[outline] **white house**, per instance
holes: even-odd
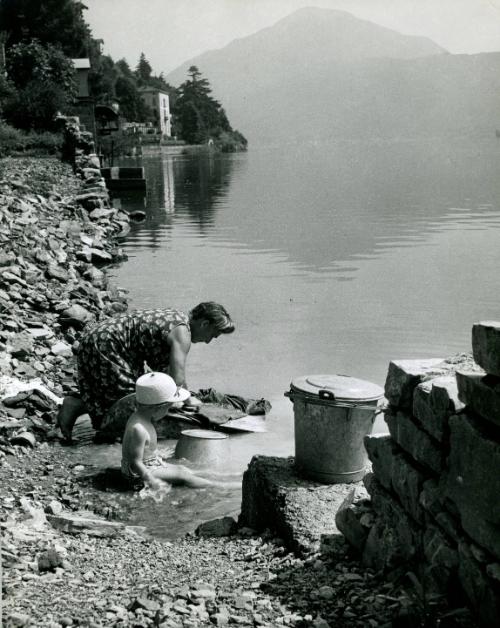
[[[169,100],[168,94],[151,87],[140,88],[141,99],[153,110],[156,121],[156,125],[161,134],[170,137],[171,135],[171,118]]]

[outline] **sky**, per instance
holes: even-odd
[[[94,36],[104,40],[104,53],[112,56],[116,61],[124,57],[134,68],[142,51],[154,69],[154,74],[167,74],[186,61],[208,50],[222,48],[235,39],[247,36],[271,25],[299,8],[311,6],[342,10],[405,34],[426,36],[450,52],[470,54],[482,52],[500,51],[500,0],[83,0],[88,9],[84,14]]]

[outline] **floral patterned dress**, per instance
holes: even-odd
[[[154,371],[168,372],[170,353],[167,339],[172,329],[180,325],[189,326],[189,316],[181,311],[170,309],[152,309],[132,311],[103,321],[89,329],[82,335],[77,359],[78,371],[78,385],[81,397],[86,406],[94,428],[99,429],[104,417],[111,406],[125,395],[135,392],[135,383],[138,377],[144,373],[144,361]]]

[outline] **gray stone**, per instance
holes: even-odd
[[[73,355],[71,346],[64,342],[60,341],[50,347],[50,350],[53,355],[58,356],[71,357]]]
[[[108,263],[112,261],[112,255],[102,249],[95,248],[91,248],[90,250],[92,258],[92,262],[99,264]]]
[[[61,514],[63,510],[63,506],[59,501],[55,500],[51,500],[49,504],[45,507],[44,511],[48,514],[57,515]]]
[[[459,394],[460,399],[472,410],[488,421],[500,426],[500,377],[490,375],[482,376],[481,374],[473,373],[457,372],[456,376]]]
[[[473,325],[472,332],[472,343],[473,355],[476,362],[489,374],[500,376],[500,322],[496,321],[484,321]]]
[[[422,473],[409,463],[396,443],[389,435],[374,435],[365,437],[365,446],[373,466],[373,471],[377,480],[388,490],[393,491],[397,496],[401,504],[417,523],[424,523],[424,512],[420,504],[419,499],[423,484],[426,478]]]
[[[354,487],[349,493],[341,504],[336,514],[335,519],[336,526],[344,536],[348,542],[358,553],[362,553],[368,534],[367,530],[357,519],[353,505],[356,491]]]
[[[422,552],[422,533],[420,527],[409,517],[401,506],[377,481],[373,474],[368,474],[365,478],[365,485],[372,499],[372,507],[376,514],[376,521],[370,530],[364,548],[362,559],[363,564],[374,569],[390,569],[405,565]]]
[[[229,536],[235,532],[236,526],[236,522],[232,517],[226,516],[221,518],[201,523],[196,529],[195,532],[198,536],[207,537],[222,537]]]
[[[500,493],[500,443],[482,430],[481,424],[473,417],[463,414],[451,417],[450,422],[450,450],[448,460],[448,475],[446,485],[447,494],[457,505],[459,509],[463,505],[475,506],[482,511],[485,519],[500,525],[500,501],[498,497]]]
[[[59,567],[63,567],[64,559],[54,548],[50,548],[39,555],[37,560],[38,564],[38,568],[39,572],[55,571],[55,569]]]
[[[500,443],[485,434],[477,420],[464,414],[450,417],[450,451],[448,459],[448,470],[443,479],[443,485],[447,497],[453,500],[459,512],[463,528],[472,539],[492,553],[495,557],[500,558],[500,501],[497,497],[500,493]]]
[[[394,360],[390,362],[385,385],[385,395],[388,400],[393,406],[403,409],[411,409],[413,401],[413,391],[425,378],[434,373],[439,374],[443,372],[436,369],[443,363],[443,359],[427,359],[425,360]]]
[[[443,464],[443,456],[438,442],[433,439],[409,416],[402,412],[395,414],[391,412],[386,412],[385,417],[391,435],[398,445],[418,463],[437,475],[441,472]]]
[[[69,273],[62,267],[55,263],[49,263],[47,267],[46,272],[47,277],[52,279],[56,279],[63,283],[67,283],[69,280]]]
[[[294,459],[262,456],[254,456],[244,474],[241,512],[238,524],[260,531],[270,529],[283,539],[290,549],[300,554],[319,550],[322,538],[326,535],[338,535],[339,531],[335,523],[335,516],[343,501],[353,487],[362,487],[361,483],[325,485],[305,479],[297,474],[294,465]]]
[[[78,330],[82,329],[85,325],[93,319],[93,317],[91,313],[83,307],[77,304],[73,304],[72,306],[63,310],[60,315],[59,321],[63,327],[73,327]]]
[[[34,346],[34,341],[32,336],[27,332],[24,331],[15,335],[10,341],[11,348],[10,352],[12,356],[17,358],[23,360],[30,356],[33,350]]]
[[[63,532],[71,534],[77,534],[84,532],[90,536],[103,537],[113,537],[119,535],[124,531],[125,527],[123,523],[103,520],[71,513],[61,515],[48,515],[47,519],[53,527]]]
[[[441,590],[446,590],[455,580],[458,570],[458,549],[453,540],[446,537],[439,528],[433,525],[428,525],[424,531],[423,544],[424,554],[432,576],[439,586]]]
[[[487,575],[491,578],[499,583],[500,583],[500,563],[491,563],[487,565],[486,570]]]
[[[23,628],[28,627],[32,625],[30,616],[22,613],[13,612],[6,616],[5,621],[6,619],[6,627],[11,628]]]
[[[496,582],[487,575],[480,565],[473,557],[471,550],[465,543],[461,543],[458,548],[459,554],[459,576],[460,582],[469,600],[470,604],[478,617],[480,626],[486,628],[497,628],[499,624],[500,614],[500,592]]]
[[[413,401],[413,414],[419,421],[427,432],[436,439],[442,442],[447,432],[449,415],[456,414],[464,409],[464,405],[459,399],[456,378],[453,376],[441,376],[422,383],[418,385],[414,392]]]
[[[450,510],[454,505],[445,498],[445,493],[435,480],[427,480],[424,484],[420,496],[420,503],[429,516],[429,520],[436,523],[456,544],[463,538],[463,532],[458,515],[458,513],[452,514]]]

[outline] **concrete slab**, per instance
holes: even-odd
[[[254,456],[243,478],[242,507],[238,525],[261,531],[269,529],[279,535],[290,549],[301,555],[320,550],[321,542],[327,538],[340,533],[335,523],[335,516],[347,495],[354,487],[357,499],[368,497],[362,482],[345,484],[333,484],[327,485],[301,478],[295,470],[293,458],[284,458],[261,456]]]

